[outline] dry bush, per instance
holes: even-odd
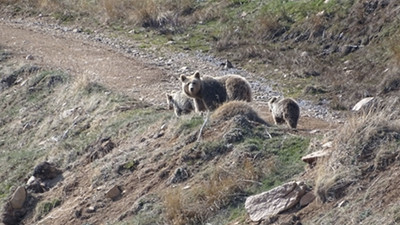
[[[259,32],[255,33],[258,35],[257,39],[272,39],[278,37],[284,33],[288,29],[283,24],[279,22],[280,18],[275,15],[270,13],[266,13],[266,14],[261,15],[257,18],[255,23],[256,25],[256,30]]]
[[[170,189],[165,193],[164,198],[164,205],[166,209],[166,216],[168,220],[172,222],[172,224],[177,224],[177,225],[186,223],[185,222],[183,209],[182,200],[182,193],[181,189],[175,188],[177,189]]]
[[[338,130],[333,142],[334,146],[331,150],[331,157],[325,162],[319,164],[319,172],[316,181],[316,191],[321,200],[324,201],[340,198],[345,192],[348,187],[377,169],[383,169],[390,165],[394,161],[400,150],[400,110],[398,106],[400,103],[400,97],[386,98],[385,101],[378,101],[366,112],[351,116],[341,129]]]
[[[379,85],[378,89],[381,95],[382,94],[387,94],[393,92],[398,92],[400,89],[400,71],[396,70],[395,70],[393,71],[392,71],[385,76]]]
[[[110,20],[119,20],[123,19],[125,22],[130,23],[144,27],[160,28],[164,28],[172,30],[178,29],[181,24],[181,18],[191,14],[195,8],[196,1],[192,0],[169,0],[165,1],[155,0],[146,0],[142,1],[130,0],[104,0],[104,8],[107,15]]]
[[[205,176],[204,180],[194,186],[189,190],[184,190],[176,188],[168,190],[164,196],[164,203],[167,219],[173,224],[183,225],[184,224],[202,224],[216,212],[235,201],[238,197],[238,193],[241,193],[245,185],[243,181],[256,177],[256,172],[250,161],[244,161],[243,167],[234,172],[225,170],[220,167],[214,169],[212,174]]]

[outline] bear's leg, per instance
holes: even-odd
[[[276,125],[284,123],[284,121],[282,117],[273,116],[273,118],[275,122]]]
[[[296,129],[297,125],[297,120],[296,118],[292,118],[290,115],[286,114],[284,115],[284,119],[289,127],[293,129]]]
[[[198,98],[194,99],[195,105],[195,111],[198,112],[202,112],[207,111],[207,109],[202,99],[196,99]]]

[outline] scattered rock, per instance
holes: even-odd
[[[178,71],[182,73],[184,72],[188,72],[188,67],[184,66],[185,67],[181,67]]]
[[[309,53],[307,51],[303,51],[303,53],[302,51],[300,55],[301,57],[305,57],[309,56]]]
[[[106,137],[108,138],[102,138],[94,143],[88,146],[85,151],[88,151],[89,153],[87,157],[88,161],[91,162],[103,157],[114,149],[116,145],[111,139],[111,137]]]
[[[10,201],[10,203],[13,209],[21,209],[23,206],[25,202],[27,195],[26,189],[23,186],[19,186],[14,193]]]
[[[324,157],[328,156],[330,154],[325,150],[321,150],[319,151],[313,152],[307,155],[302,157],[302,161],[303,161],[311,165],[312,166],[314,166],[317,160]]]
[[[300,206],[302,207],[306,206],[315,200],[316,196],[311,192],[307,192],[302,198],[301,196],[300,202]]]
[[[107,190],[106,197],[111,199],[114,200],[118,198],[121,194],[122,192],[119,186],[115,185],[115,186],[108,191]]]
[[[345,207],[349,202],[346,200],[341,201],[340,203],[338,203],[337,207]]]
[[[26,58],[26,60],[34,60],[34,57],[31,55],[27,55]]]
[[[248,197],[245,203],[245,207],[252,221],[257,222],[263,220],[268,220],[273,217],[282,212],[291,208],[297,204],[304,195],[306,191],[306,186],[302,183],[290,182],[266,192]]]
[[[324,148],[332,148],[333,147],[333,143],[334,142],[330,141],[325,143],[321,146]]]
[[[72,32],[77,33],[81,33],[82,31],[82,29],[80,28],[74,28],[72,31]]]
[[[311,71],[304,71],[304,75],[306,78],[311,77],[316,77],[321,75],[321,73],[317,71],[313,70]]]
[[[233,67],[232,63],[228,60],[226,58],[225,62],[221,63],[220,66],[223,70],[227,70],[228,69],[233,68]]]
[[[356,45],[346,45],[341,47],[341,51],[343,55],[344,56],[345,56],[353,52],[354,52],[359,49],[360,46]]]
[[[322,132],[318,129],[316,129],[309,132],[311,134],[316,134]]]
[[[189,174],[186,168],[182,167],[180,167],[176,169],[173,175],[169,178],[167,183],[169,184],[178,183],[182,182],[189,178]]]
[[[365,98],[361,100],[357,103],[356,103],[352,109],[352,111],[360,111],[361,109],[365,109],[369,107],[374,99],[374,97],[368,97],[366,98]]]
[[[86,213],[94,213],[96,210],[96,208],[92,206],[91,206],[86,209]]]

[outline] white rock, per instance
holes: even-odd
[[[26,58],[26,60],[33,60],[35,58],[31,55],[27,55]]]
[[[358,111],[362,109],[363,108],[367,107],[371,102],[374,98],[375,97],[369,97],[365,98],[359,101],[352,109],[352,111]]]
[[[302,57],[306,57],[310,54],[306,51],[303,51],[300,55]]]
[[[279,213],[289,209],[296,205],[300,201],[301,197],[305,194],[305,185],[302,183],[290,182],[266,192],[252,196],[247,198],[245,204],[245,208],[249,215],[251,220],[257,222],[257,221],[266,220],[278,214]]]
[[[333,147],[333,143],[334,142],[330,141],[325,143],[321,146],[324,148],[332,148]]]
[[[319,150],[321,151],[316,151],[311,153],[307,155],[302,157],[302,161],[303,161],[309,164],[314,164],[316,160],[319,160],[317,159],[325,157],[329,155],[328,151],[324,150]]]

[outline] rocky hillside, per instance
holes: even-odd
[[[325,1],[185,1],[161,3],[149,0],[140,5],[129,1],[105,1],[100,4],[66,1],[60,2],[38,1],[0,1],[2,16],[0,23],[0,187],[1,219],[4,224],[380,224],[397,224],[400,220],[400,206],[398,202],[400,127],[398,56],[398,14],[400,7],[395,0]],[[165,93],[180,89],[179,74],[191,74],[196,70],[216,76],[234,73],[244,76],[250,83],[254,93],[254,100],[250,105],[269,125],[260,124],[245,114],[230,115],[215,113],[204,115],[193,113],[178,118],[166,106]],[[275,126],[267,106],[267,100],[274,95],[290,96],[297,100],[302,111],[297,131],[288,128],[284,125]],[[351,110],[356,103],[366,96],[370,101],[359,110]],[[232,62],[233,68],[226,66],[226,59]]]

